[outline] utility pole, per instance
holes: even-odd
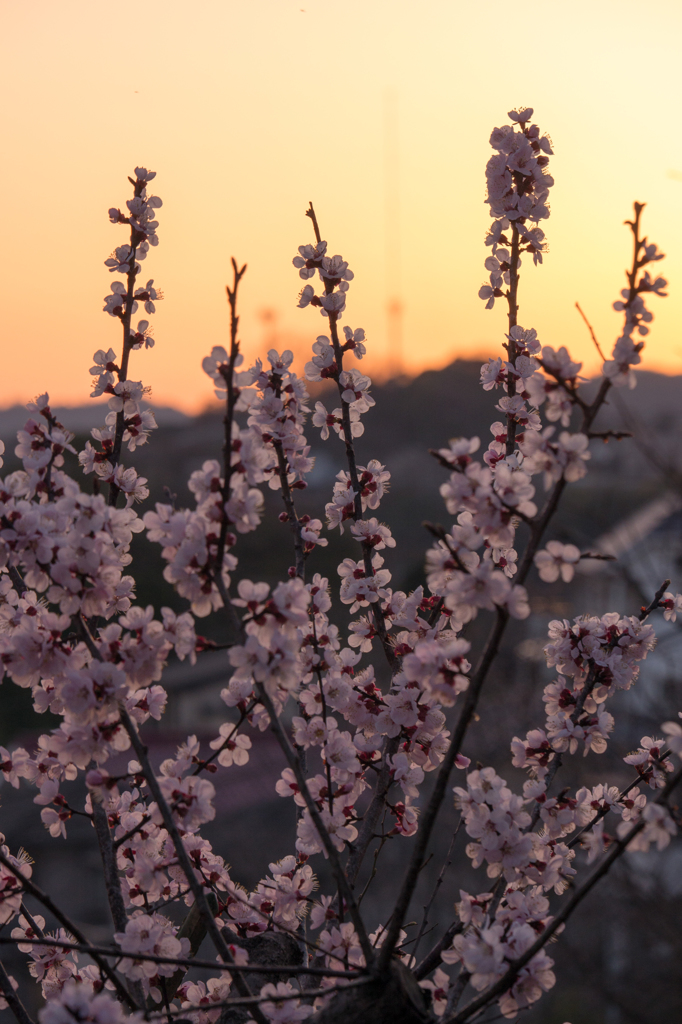
[[[386,304],[386,342],[387,354],[386,365],[389,378],[400,377],[404,371],[403,340],[403,313],[401,271],[400,192],[400,146],[397,90],[387,89],[383,96],[384,178]]]

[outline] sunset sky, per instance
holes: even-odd
[[[123,206],[130,193],[126,178],[137,163],[157,170],[153,191],[161,196],[159,243],[142,268],[166,294],[153,321],[157,347],[134,357],[130,375],[152,387],[153,402],[197,411],[212,395],[200,365],[203,355],[226,340],[227,318],[224,290],[231,254],[250,265],[243,286],[241,334],[247,359],[275,343],[302,353],[325,327],[316,310],[295,308],[301,283],[290,262],[299,244],[313,239],[304,208],[313,199],[330,253],[342,253],[355,273],[344,323],[368,332],[368,371],[380,375],[387,367],[387,265],[400,270],[400,298],[404,306],[404,367],[409,373],[446,364],[457,356],[497,353],[504,328],[502,305],[487,313],[476,292],[486,278],[484,237],[489,218],[483,199],[489,133],[514,105],[529,105],[554,142],[552,216],[545,226],[551,248],[543,268],[522,267],[520,322],[554,347],[564,344],[593,371],[597,356],[573,306],[579,299],[605,348],[616,338],[620,319],[612,310],[631,252],[624,222],[635,200],[646,202],[645,231],[669,256],[655,268],[671,280],[670,298],[651,302],[656,318],[645,358],[647,367],[682,374],[682,134],[680,130],[682,7],[678,0],[659,0],[652,18],[633,0],[576,0],[515,9],[497,0],[478,5],[460,0],[239,0],[149,0],[143,5],[118,5],[92,0],[5,0],[0,17],[0,62],[3,99],[1,302],[3,342],[0,406],[26,401],[47,388],[54,402],[78,404],[87,400],[93,350],[120,346],[119,325],[100,310],[112,279],[103,263],[126,232],[107,223],[108,206]],[[386,188],[397,194],[400,230],[386,228]],[[394,113],[387,151],[399,159],[386,178],[387,104]]]

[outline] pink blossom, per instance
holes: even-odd
[[[537,552],[534,557],[535,564],[538,569],[540,577],[544,582],[555,582],[560,576],[565,583],[570,582],[574,575],[574,567],[580,559],[580,551],[575,545],[562,543],[558,541],[549,541],[544,549]]]
[[[95,994],[92,984],[85,982],[78,983],[73,980],[66,983],[62,989],[50,998],[40,1012],[40,1024],[125,1024],[126,1021],[136,1019],[126,1016],[122,1005],[106,992]]]
[[[261,988],[260,996],[265,1000],[260,1003],[260,1008],[267,1018],[275,1024],[289,1024],[306,1019],[314,1012],[313,1006],[301,1005],[300,1000],[291,998],[284,1000],[281,996],[289,996],[297,991],[290,982],[279,982],[276,984],[268,983]]]

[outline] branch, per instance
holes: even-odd
[[[632,432],[609,430],[604,431],[590,432],[587,435],[589,439],[601,439],[606,442],[610,439],[620,440],[633,437]]]
[[[278,464],[278,471],[286,513],[294,538],[295,564],[295,575],[304,581],[305,576],[305,561],[304,546],[302,536],[302,527],[295,506],[288,480],[288,471],[289,467],[287,459],[284,453],[282,442],[273,438],[272,443],[276,453]]]
[[[533,560],[548,525],[555,513],[567,482],[563,476],[553,488],[543,510],[531,525],[531,534],[521,563],[516,578],[519,584],[523,584],[533,564]],[[588,433],[612,385],[610,379],[604,378],[592,405],[584,407],[581,428],[581,432]]]
[[[491,988],[472,1001],[458,1014],[443,1022],[443,1024],[461,1024],[486,1006],[494,999],[508,990],[513,984],[523,967],[534,957],[565,922],[600,879],[607,873],[612,865],[625,851],[630,842],[644,829],[646,822],[642,819],[621,839],[615,841],[601,864],[578,890],[527,951],[511,963],[507,971]],[[661,792],[655,803],[660,804],[666,802],[669,795],[682,779],[682,769],[680,769]]]
[[[462,967],[460,973],[457,978],[449,993],[446,1005],[445,1014],[449,1014],[456,1010],[457,1006],[466,987],[471,977],[471,973]]]
[[[60,923],[71,934],[84,946],[101,971],[114,985],[120,1000],[126,1002],[133,1011],[139,1010],[138,1006],[126,989],[118,976],[102,958],[94,951],[83,934],[53,901],[50,897],[29,879],[22,875],[18,868],[14,866],[0,848],[0,862],[15,875],[24,892],[31,895],[47,909]]]
[[[103,805],[102,800],[93,793],[91,799],[93,813],[92,819],[96,834],[101,856],[106,891],[113,922],[117,932],[122,933],[126,931],[128,920],[122,893],[116,859],[115,850],[109,825],[108,814]],[[144,991],[140,981],[128,979],[128,989],[138,1005],[144,1006]]]
[[[128,366],[131,349],[131,339],[130,328],[134,301],[135,283],[139,270],[137,262],[137,247],[140,239],[131,223],[129,267],[126,277],[126,283],[125,312],[121,314],[122,332],[122,342],[121,365],[118,371],[118,383],[126,382],[128,374]],[[108,459],[114,472],[120,459],[125,426],[125,410],[121,409],[117,414],[115,431],[112,452]],[[112,481],[109,486],[108,501],[109,506],[115,506],[120,492],[119,487]],[[146,181],[134,182],[134,197],[139,197],[146,187]]]
[[[10,979],[5,970],[4,966],[0,961],[0,989],[9,1007],[12,1011],[18,1024],[33,1024],[32,1020],[19,998],[16,994]]]
[[[584,834],[592,831],[593,827],[609,813],[611,809],[609,805],[604,805],[595,815],[582,829],[580,829],[566,845],[570,849],[576,846],[581,840]],[[617,802],[619,801],[641,783],[642,779],[638,777],[625,788],[619,795]]]
[[[151,1020],[169,1019],[175,1016],[185,1017],[188,1013],[198,1010],[203,1011],[217,1009],[223,1007],[253,1006],[256,1012],[261,1013],[259,1004],[266,1002],[278,1003],[295,999],[310,999],[364,986],[370,982],[372,978],[364,978],[329,987],[302,991],[297,989],[290,993],[262,995],[230,999],[208,1004],[189,1005],[180,1009],[148,1014],[146,1019]],[[273,967],[273,974],[281,968]],[[259,970],[263,973],[263,966]]]
[[[374,951],[370,943],[351,888],[342,867],[339,856],[308,787],[299,759],[291,748],[270,697],[262,684],[258,684],[259,693],[270,718],[270,726],[276,737],[290,767],[294,773],[299,789],[305,800],[307,809],[326,852],[339,890],[346,904],[367,964],[371,966],[374,960]]]
[[[232,430],[238,393],[234,386],[234,374],[240,352],[239,342],[237,338],[239,319],[237,312],[237,295],[240,282],[247,269],[246,264],[239,268],[232,257],[233,279],[232,287],[225,286],[230,310],[230,351],[227,367],[222,373],[226,390],[226,404],[223,422],[224,428],[223,453],[223,476],[222,499],[225,504],[230,498],[231,477],[233,472],[232,461]],[[228,529],[228,520],[223,506],[221,529],[216,562],[221,569]]]
[[[380,954],[379,970],[386,970],[399,936],[421,869],[426,852],[446,791],[450,775],[475,710],[490,667],[498,652],[501,640],[510,614],[504,609],[497,607],[497,619],[474,676],[466,692],[465,701],[447,752],[439,770],[434,788],[417,833],[414,849]]]
[[[388,759],[397,753],[400,742],[400,736],[387,738],[382,751],[382,765],[377,775],[373,796],[368,807],[363,816],[362,823],[357,839],[351,846],[351,850],[346,867],[346,874],[351,886],[355,885],[359,871],[369,846],[375,834],[377,824],[383,808],[386,795],[392,783],[391,770]]]
[[[497,654],[509,617],[507,610],[498,608],[498,615],[475,675],[466,694],[465,704],[452,737],[449,749],[439,771],[435,787],[421,823],[412,857],[380,956],[379,967],[385,969],[391,956],[416,885],[422,861],[442,803],[451,771],[469,725],[471,721],[490,667]],[[567,481],[562,477],[556,484],[541,514],[531,525],[531,533],[517,577],[519,584],[523,583],[533,563],[533,559],[547,526],[554,514]],[[583,413],[583,430],[589,429],[604,401],[610,387],[610,381],[605,378],[593,403]]]
[[[598,667],[594,662],[590,669],[584,685],[576,702],[575,708],[570,716],[570,720],[573,724],[577,724],[583,712],[584,706],[588,698],[592,693],[597,683],[597,673]],[[563,762],[562,753],[555,751],[553,760],[550,764],[547,775],[544,781],[545,793],[549,794],[549,789],[558,771],[562,766]],[[642,608],[639,617],[641,621],[653,609],[658,606],[659,599],[670,583],[667,579],[659,590],[648,608]],[[533,831],[540,817],[541,811],[541,806],[538,802],[533,813],[531,822],[526,831]],[[589,828],[598,821],[601,815],[597,815],[593,821],[589,823]],[[631,784],[625,792],[633,788]]]
[[[206,935],[206,926],[196,901],[191,907],[176,935],[177,939],[181,941],[186,938],[189,942],[189,960],[195,958],[201,946]],[[182,964],[170,978],[164,978],[163,986],[163,999],[167,1006],[174,998],[179,987],[187,973],[186,967],[190,964]],[[212,912],[217,913],[218,909],[218,901],[214,894],[210,894],[208,901]]]
[[[660,606],[660,601],[663,595],[667,590],[672,580],[666,578],[656,593],[651,603],[647,606],[642,606],[638,617],[640,621],[644,621],[652,611]]]
[[[340,382],[340,375],[343,370],[343,361],[344,349],[339,340],[337,314],[330,311],[328,317],[332,344],[337,367],[336,382],[340,398],[342,415],[342,430],[351,485],[355,495],[353,520],[358,521],[363,520],[362,500],[350,416],[350,405],[343,398],[344,388]],[[378,601],[372,609],[372,616],[389,665],[393,669],[397,664],[397,659],[389,642],[384,617]],[[374,576],[374,569],[372,565],[372,550],[367,544],[362,543],[364,568],[366,577]],[[317,219],[311,202],[306,215],[312,219],[315,230],[317,241],[320,241]],[[332,281],[325,280],[325,294],[333,292],[334,285]]]
[[[506,346],[509,361],[513,367],[516,363],[517,353],[516,341],[511,338],[511,330],[518,324],[518,293],[520,252],[519,245],[519,231],[516,221],[512,221],[512,233],[510,263],[510,286],[506,296],[508,305],[508,342]],[[507,423],[505,453],[507,457],[513,454],[516,443],[516,418],[513,413],[508,413],[506,417]],[[507,374],[507,390],[510,397],[516,395],[516,382],[513,374]]]
[[[460,920],[452,923],[443,935],[415,969],[413,973],[418,981],[427,977],[441,962],[441,954],[444,949],[451,944],[455,936],[463,931],[464,926]]]
[[[122,895],[115,854],[108,819],[108,815],[101,800],[96,799],[94,793],[92,797],[93,821],[102,860],[107,895],[113,921],[116,931],[124,933],[128,920]]]
[[[321,242],[321,236],[315,212],[313,207],[312,200],[309,203],[309,208],[305,211],[305,215],[310,218],[313,224],[313,227],[316,240],[317,243]]]
[[[228,946],[216,922],[207,900],[203,885],[198,879],[167,802],[164,798],[148,758],[148,750],[141,740],[136,728],[125,707],[120,706],[121,721],[129,736],[146,780],[151,794],[157,804],[167,831],[175,849],[179,864],[184,873],[216,950],[225,963],[240,994],[250,998],[251,993],[244,978],[234,966],[234,961]],[[266,1024],[266,1019],[256,1006],[254,1015],[260,1024]]]
[[[412,954],[415,960],[417,955],[418,949],[425,930],[429,914],[439,890],[442,884],[445,872],[451,865],[451,856],[455,841],[463,823],[463,820],[460,814],[460,819],[454,832],[443,865],[433,889],[430,899],[424,907],[424,913],[419,932],[417,936]]]
[[[131,959],[136,961],[175,965],[184,967],[229,972],[229,966],[219,961],[211,961],[193,958],[167,957],[139,952],[127,953],[118,948],[90,945],[47,938],[20,938],[0,937],[0,945],[16,946],[20,944],[29,944],[76,951],[89,954],[96,952],[101,955],[114,957],[118,959]],[[278,972],[293,974],[300,973],[305,974],[353,979],[364,973],[361,969],[354,971],[342,971],[330,969],[278,964],[272,969]],[[245,973],[263,973],[264,965],[240,965],[239,970]],[[240,943],[237,937],[236,944]]]
[[[434,790],[420,825],[414,850],[379,959],[379,969],[386,969],[396,943],[415,888],[428,843],[444,798],[450,774],[473,716],[489,670],[497,654],[509,617],[507,610],[498,608],[497,620],[491,632],[476,673],[466,694],[465,704],[452,737],[448,751],[440,768]],[[516,579],[519,584],[523,584],[533,564],[534,557],[545,531],[555,513],[567,481],[562,477],[555,485],[542,512],[530,525],[530,537]],[[584,408],[582,430],[588,432],[612,385],[605,377],[592,404]]]

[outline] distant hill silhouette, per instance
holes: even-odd
[[[367,433],[357,441],[359,451],[366,457],[386,458],[403,450],[441,447],[453,436],[479,436],[484,449],[490,439],[489,426],[500,414],[493,408],[501,395],[500,391],[484,392],[479,385],[480,361],[458,359],[442,369],[426,371],[412,379],[375,384],[371,390],[377,405],[363,417]],[[617,389],[617,403],[610,404],[602,415],[604,423],[622,425],[618,410],[622,403],[643,422],[648,432],[663,438],[680,434],[682,423],[682,376],[669,376],[642,370],[637,376],[636,390]],[[217,410],[191,417],[171,407],[153,407],[160,429],[153,439],[158,443],[166,433],[176,442],[181,434],[185,439],[180,448],[193,453],[220,429],[221,413]],[[80,436],[103,422],[107,403],[99,400],[74,407],[57,407],[55,411],[67,427]],[[15,433],[31,414],[22,406],[16,405],[0,411],[0,436],[8,447],[13,446]],[[330,408],[339,403],[333,384],[309,385],[312,401],[321,400]],[[316,449],[327,450],[316,438],[317,431],[310,424],[307,436]],[[211,457],[206,449],[203,457]]]
[[[392,471],[391,491],[380,507],[379,517],[390,524],[398,543],[397,552],[385,552],[397,586],[417,585],[421,580],[424,551],[431,541],[421,524],[425,520],[450,522],[438,490],[447,473],[426,452],[445,445],[452,436],[479,436],[484,451],[490,439],[489,424],[500,416],[494,407],[502,392],[484,392],[479,384],[480,361],[458,360],[439,370],[429,370],[406,382],[389,382],[372,388],[376,404],[363,418],[367,431],[356,441],[359,464],[376,457]],[[585,545],[658,491],[660,477],[652,473],[632,440],[594,445],[589,476],[569,490],[553,534]],[[207,459],[222,457],[222,415],[216,408],[194,418],[168,407],[155,410],[160,426],[148,444],[124,459],[147,478],[151,493],[145,508],[176,495],[177,505],[192,504],[186,484],[189,475]],[[635,391],[620,389],[594,429],[624,429],[620,407],[636,415],[636,431],[654,448],[674,457],[682,434],[682,378],[642,371]],[[287,529],[272,514],[257,532],[240,538],[240,561],[256,577],[273,581],[285,573],[291,559]],[[335,435],[324,443],[310,422],[306,433],[317,462],[307,490],[296,497],[301,511],[322,517],[338,470],[345,468],[343,446]],[[77,432],[82,443],[90,428],[103,422],[106,405],[94,403],[60,411],[64,424]],[[331,536],[329,548],[316,551],[314,571],[333,576],[339,560],[355,551],[347,533]],[[0,435],[7,445],[4,473],[19,467],[13,454],[15,433],[29,415],[20,405],[0,412]],[[147,546],[146,567],[140,588],[140,598],[176,604],[174,593],[158,581],[160,565]],[[329,410],[339,404],[334,384],[310,385],[312,404],[322,400]],[[265,489],[266,505],[274,513],[281,511],[279,493]],[[538,501],[542,502],[542,483],[537,477]]]

